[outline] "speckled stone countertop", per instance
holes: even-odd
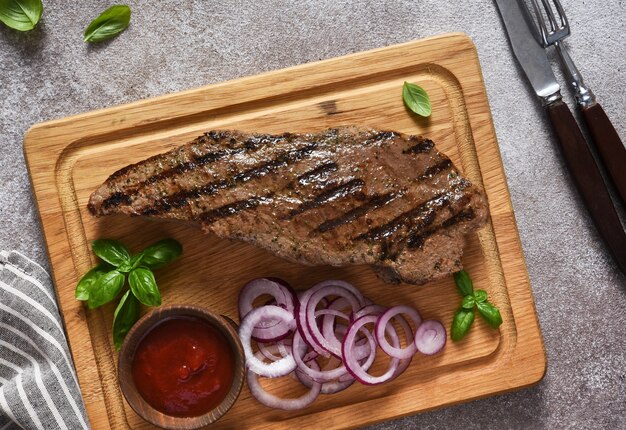
[[[39,122],[289,66],[385,46],[447,32],[465,31],[474,41],[478,51],[547,350],[548,368],[545,380],[532,388],[375,425],[376,429],[420,428],[437,429],[497,428],[596,429],[626,428],[626,278],[619,273],[600,241],[567,175],[539,101],[533,96],[510,52],[495,6],[491,0],[444,2],[437,0],[391,1],[303,0],[296,2],[271,0],[241,1],[129,1],[133,14],[131,26],[121,37],[95,47],[82,43],[82,31],[95,15],[113,3],[93,0],[74,2],[46,0],[43,20],[34,31],[22,34],[0,25],[0,135],[2,146],[0,161],[0,249],[17,249],[47,267],[47,257],[22,152],[22,140],[27,128]],[[622,137],[626,141],[626,3],[622,0],[591,1],[563,0],[574,32],[568,40],[573,56]]]

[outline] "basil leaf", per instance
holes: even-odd
[[[462,270],[453,274],[454,278],[457,288],[462,297],[473,294],[473,284],[469,275],[465,270]]]
[[[455,313],[451,329],[451,336],[454,341],[461,340],[466,334],[469,330],[475,318],[474,311],[462,308]]]
[[[486,291],[484,290],[477,290],[474,294],[474,299],[475,297],[476,302],[483,302],[487,301],[488,295]]]
[[[124,263],[130,262],[130,254],[127,248],[118,242],[110,239],[101,239],[93,241],[92,245],[93,251],[98,257],[114,266],[118,267]]]
[[[91,309],[96,308],[114,299],[123,288],[125,281],[125,275],[116,270],[112,270],[99,278],[91,289],[88,299],[88,305]]]
[[[43,12],[43,5],[41,0],[0,0],[0,20],[7,26],[16,30],[23,31],[32,30],[39,21]]]
[[[417,114],[424,117],[430,116],[432,111],[429,97],[425,90],[419,86],[405,81],[403,85],[403,89],[402,94],[405,105],[412,111]]]
[[[129,289],[121,299],[115,311],[113,321],[113,339],[116,350],[120,349],[123,341],[127,334],[135,323],[139,318],[140,308],[139,302]]]
[[[84,33],[84,42],[100,42],[114,37],[126,29],[129,24],[131,16],[131,10],[129,6],[125,5],[114,5],[102,13],[89,24]]]
[[[475,300],[474,296],[470,295],[468,295],[464,297],[461,304],[462,308],[472,310],[475,305]]]
[[[151,270],[145,268],[139,267],[130,272],[129,278],[129,282],[132,292],[139,301],[145,305],[150,306],[161,306],[161,296],[159,291],[153,274]]]
[[[142,252],[133,256],[130,261],[130,269],[132,270],[138,267],[142,261],[144,253]]]
[[[488,302],[478,302],[477,306],[480,313],[490,326],[495,328],[499,327],[502,323],[502,318],[500,313],[498,309],[492,304]]]
[[[83,301],[88,300],[90,291],[96,283],[99,278],[114,268],[107,263],[101,263],[90,270],[80,279],[77,285],[75,292],[75,299]]]
[[[124,262],[117,267],[117,270],[123,273],[127,273],[131,271],[132,267],[130,260],[129,262]]]
[[[143,251],[143,256],[141,262],[141,264],[150,268],[158,268],[180,256],[182,252],[182,247],[180,243],[173,239],[164,239],[154,244]]]

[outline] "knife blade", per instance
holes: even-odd
[[[537,42],[527,22],[528,17],[517,0],[495,0],[506,28],[513,51],[518,61],[536,93],[543,101],[548,103],[552,100],[561,98],[560,93],[560,87],[556,80],[544,48]]]
[[[616,211],[608,189],[586,141],[568,106],[562,100],[560,89],[544,49],[535,38],[529,24],[525,6],[521,5],[518,0],[495,0],[510,41],[513,52],[535,92],[540,98],[552,124],[563,157],[570,174],[589,213],[598,231],[622,272],[626,275],[626,234]]]

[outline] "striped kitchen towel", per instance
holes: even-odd
[[[21,428],[28,429],[88,429],[89,425],[62,325],[50,277],[43,268],[18,252],[0,251],[0,430]]]

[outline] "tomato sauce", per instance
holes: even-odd
[[[196,317],[168,318],[153,328],[139,343],[132,362],[132,373],[135,385],[143,398],[154,408],[168,415],[183,417],[194,417],[208,412],[221,403],[229,391],[234,378],[234,355],[225,336],[208,323]]]

